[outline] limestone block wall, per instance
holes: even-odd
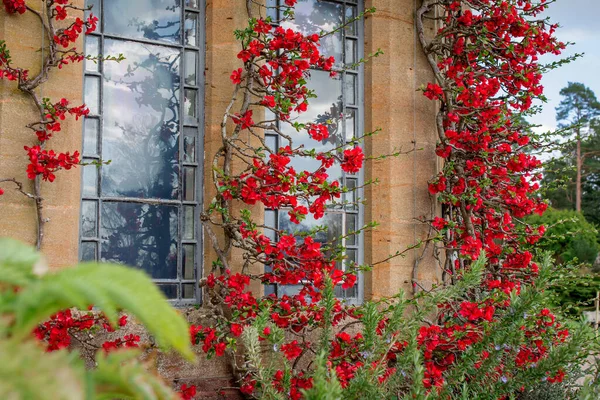
[[[368,0],[365,7],[376,7],[376,13],[365,21],[365,54],[370,54],[381,48],[385,53],[366,65],[365,72],[365,131],[374,131],[380,127],[381,132],[366,141],[366,153],[373,156],[392,153],[398,150],[406,151],[415,150],[408,154],[377,161],[369,161],[366,166],[366,181],[379,179],[380,183],[366,188],[366,198],[365,221],[377,221],[380,225],[373,231],[365,234],[365,263],[375,263],[427,237],[427,230],[416,218],[430,215],[435,206],[427,191],[427,180],[437,172],[435,117],[434,104],[417,91],[418,87],[432,80],[432,76],[415,33],[414,14],[419,0]],[[373,271],[365,275],[365,298],[378,298],[396,294],[400,288],[410,293],[415,259],[421,256],[423,248],[408,252],[405,257],[397,257],[375,266]],[[416,278],[424,285],[430,285],[439,279],[429,247],[416,272]]]
[[[75,264],[78,258],[78,243],[80,196],[80,169],[68,171],[60,171],[54,183],[42,183],[41,193],[44,199],[44,214],[48,221],[42,250],[51,266],[57,267]],[[16,83],[0,79],[0,178],[13,178],[24,183],[24,189],[31,193],[33,189],[32,182],[26,176],[27,157],[23,147],[37,144],[36,136],[25,125],[39,120],[35,105],[16,88]],[[48,39],[42,35],[39,20],[31,13],[9,16],[3,10],[0,16],[0,39],[5,40],[10,50],[14,65],[29,69],[31,77],[39,71],[42,54],[38,51]],[[6,192],[0,199],[0,236],[10,236],[35,245],[37,220],[33,202],[14,190],[15,186],[9,182],[0,185]],[[83,64],[67,65],[39,88],[38,94],[39,98],[48,97],[56,101],[63,97],[76,104],[81,104],[83,95]],[[77,121],[69,117],[62,125],[62,131],[55,134],[48,147],[58,152],[80,150],[82,142],[82,131],[81,120]],[[35,9],[40,9],[42,2],[29,1],[28,5]],[[85,0],[74,0],[74,4],[82,7]],[[83,41],[81,37],[76,46],[81,49]],[[69,24],[73,21],[63,21]]]

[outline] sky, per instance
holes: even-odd
[[[570,82],[580,82],[591,88],[600,98],[600,0],[558,0],[551,4],[545,14],[550,17],[551,21],[560,25],[556,35],[562,42],[575,42],[561,55],[566,56],[578,53],[585,53],[583,57],[548,73],[543,78],[542,83],[545,89],[544,93],[548,99],[548,103],[543,104],[543,112],[530,119],[532,123],[542,125],[538,130],[545,131],[552,130],[556,127],[555,110],[560,101],[559,91]],[[554,56],[550,57],[546,56],[541,61],[557,60]]]

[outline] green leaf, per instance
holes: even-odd
[[[188,326],[186,322],[168,302],[164,296],[147,275],[139,270],[118,265],[90,263],[84,263],[76,267],[62,270],[45,276],[23,288],[15,302],[15,321],[12,334],[21,338],[29,335],[33,328],[53,314],[64,309],[74,307],[84,309],[91,305],[98,307],[114,325],[117,321],[118,310],[125,309],[141,322],[156,339],[157,343],[164,348],[172,347],[190,360],[194,359],[189,340]]]
[[[34,249],[27,245],[14,239],[6,238],[0,238],[0,282],[18,286],[24,286],[33,281],[35,277],[33,273],[34,265],[41,263],[41,257]]]
[[[77,353],[69,353],[64,350],[49,353],[45,353],[41,347],[32,341],[17,344],[13,342],[0,341],[0,399],[66,400],[85,400],[84,379],[85,370],[82,361]]]
[[[107,354],[98,354],[96,369],[89,372],[90,382],[94,385],[95,399],[102,399],[111,400],[116,398],[121,399],[143,399],[148,400],[179,399],[172,389],[157,376],[147,371],[138,361],[139,351],[131,350],[120,350]]]

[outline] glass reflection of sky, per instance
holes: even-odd
[[[107,54],[127,54],[126,60],[120,63],[105,63],[104,80],[104,99],[103,158],[112,162],[102,168],[103,175],[102,192],[104,196],[119,196],[149,198],[178,198],[178,184],[179,84],[179,68],[180,54],[178,50],[131,42],[107,39],[104,44]]]
[[[295,17],[293,21],[286,21],[281,24],[285,29],[290,28],[301,32],[305,34],[319,33],[322,31],[331,31],[343,24],[343,5],[339,4],[313,0],[299,0],[295,8]],[[340,31],[335,34],[330,35],[321,40],[321,51],[326,57],[333,56],[338,64],[342,59],[342,35]]]
[[[317,220],[311,215],[307,215],[305,219],[299,224],[291,222],[288,214],[285,210],[279,213],[279,229],[292,234],[297,235],[308,232],[318,226],[323,226],[327,228],[326,231],[319,231],[314,237],[316,241],[323,244],[333,242],[339,242],[338,238],[343,234],[343,214],[330,212],[326,213],[322,218]]]
[[[181,9],[180,0],[104,0],[104,17],[105,23],[104,28],[104,32],[108,34],[113,34],[131,38],[156,40],[179,43],[181,39]]]
[[[291,119],[300,123],[317,122],[326,124],[329,128],[330,138],[320,143],[310,138],[305,130],[298,132],[286,122],[282,123],[282,131],[292,137],[294,147],[303,145],[305,149],[315,149],[322,152],[330,150],[343,143],[343,138],[341,110],[342,81],[339,76],[331,78],[328,72],[313,70],[308,81],[308,89],[314,90],[317,97],[309,100],[308,111],[298,115],[292,112]],[[292,159],[292,165],[298,170],[314,171],[322,164],[318,160],[297,157]],[[341,179],[341,168],[336,163],[329,171],[331,181]],[[281,138],[282,145],[287,145],[286,140]]]

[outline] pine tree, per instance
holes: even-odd
[[[589,139],[591,130],[590,125],[600,114],[600,105],[593,91],[582,83],[570,82],[560,92],[562,99],[559,105],[556,109],[557,113],[556,118],[560,128],[569,128],[564,131],[564,136],[569,140],[568,144],[574,143],[575,149],[575,156],[574,158],[576,167],[575,190],[575,210],[581,212],[582,196],[582,177],[583,161],[586,155],[582,148],[582,142]]]

